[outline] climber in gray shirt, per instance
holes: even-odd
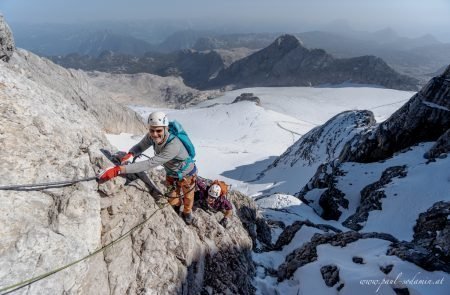
[[[176,136],[168,142],[169,136],[168,126],[169,122],[165,113],[161,112],[154,112],[150,114],[148,119],[149,131],[140,142],[131,148],[128,154],[121,159],[122,164],[131,158],[139,155],[151,146],[154,148],[155,156],[148,160],[131,164],[118,166],[107,169],[98,176],[100,182],[105,182],[121,174],[142,172],[161,165],[166,169],[166,184],[170,190],[168,201],[173,207],[178,214],[182,205],[180,196],[183,191],[183,218],[187,224],[192,223],[192,207],[194,199],[194,192],[197,173],[197,169],[193,161],[189,161],[189,154],[181,140]]]

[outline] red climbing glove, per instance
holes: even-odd
[[[119,175],[120,173],[120,166],[116,166],[104,170],[100,172],[97,176],[98,181],[101,183],[105,182]]]
[[[134,156],[133,153],[130,152],[128,153],[123,157],[122,157],[120,161],[121,161],[122,164],[128,160],[132,157]]]

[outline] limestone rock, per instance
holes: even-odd
[[[146,129],[140,118],[136,113],[113,101],[109,96],[107,92],[104,92],[93,85],[89,80],[87,74],[81,71],[72,70],[68,70],[61,67],[44,58],[41,58],[25,50],[17,50],[8,65],[11,70],[26,76],[38,84],[42,85],[61,93],[73,103],[79,106],[84,112],[92,114],[100,123],[104,131],[110,133],[115,133],[126,132],[140,134],[144,133]],[[76,121],[78,119],[67,116],[68,120]],[[37,92],[36,95],[42,95]],[[41,98],[45,100],[45,96]]]
[[[127,186],[124,178],[119,177],[100,185],[95,181],[83,182],[61,188],[36,191],[0,191],[0,205],[4,212],[0,217],[0,258],[0,288],[50,271],[77,260],[116,240],[113,246],[82,262],[28,286],[25,292],[40,294],[63,294],[67,293],[86,294],[166,294],[233,293],[254,294],[252,279],[254,268],[250,253],[254,243],[236,213],[226,230],[219,223],[222,213],[210,214],[200,209],[194,211],[194,224],[188,227],[170,206],[160,208],[144,183],[138,179]],[[112,165],[100,151],[101,147],[112,150],[104,135],[104,129],[111,131],[142,131],[142,125],[133,112],[125,112],[121,106],[105,97],[94,95],[94,88],[82,72],[63,69],[20,49],[8,64],[0,63],[1,97],[0,140],[1,144],[0,185],[48,182],[62,180],[72,180],[95,176],[101,169]],[[240,204],[256,217],[256,206],[242,196]],[[149,176],[159,184],[160,175],[151,172]],[[247,228],[254,227],[255,219],[247,219]],[[261,230],[254,230],[256,237]]]
[[[10,29],[8,25],[4,20],[4,16],[0,15],[0,60],[7,62],[8,62],[13,53],[15,49],[15,45],[13,37]]]

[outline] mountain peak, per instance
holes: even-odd
[[[289,34],[285,34],[280,36],[274,41],[270,47],[276,46],[277,48],[282,49],[289,51],[300,46],[303,46],[302,42],[295,36]]]

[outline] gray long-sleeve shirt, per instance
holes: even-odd
[[[181,170],[186,164],[185,160],[189,157],[188,153],[182,142],[175,136],[168,144],[167,140],[160,145],[155,143],[147,133],[141,141],[130,149],[130,152],[135,156],[140,154],[150,147],[153,146],[155,152],[155,156],[148,160],[131,164],[125,166],[125,173],[136,173],[149,170],[160,165],[163,165],[166,171],[169,176],[178,177],[177,172]],[[195,165],[192,161],[187,168],[183,171],[182,175],[185,176],[195,169]]]

